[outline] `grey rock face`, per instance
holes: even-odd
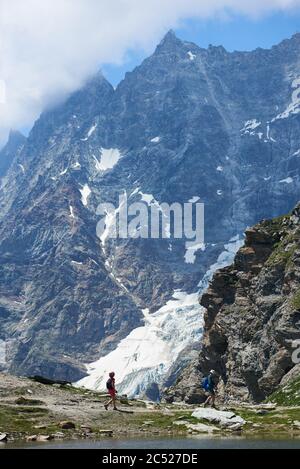
[[[194,363],[193,370],[198,372],[198,380],[212,368],[218,371],[221,378],[218,387],[218,398],[224,399],[261,401],[277,389],[279,385],[284,385],[296,379],[299,375],[299,365],[293,359],[293,353],[300,338],[300,297],[299,282],[300,278],[299,263],[300,205],[290,215],[261,223],[246,231],[245,246],[239,250],[233,266],[223,269],[216,273],[208,290],[201,298],[201,304],[206,308],[205,329],[202,348],[199,359]],[[182,384],[188,371],[187,369],[173,390],[169,390],[169,397],[177,398],[183,394]]]
[[[175,289],[191,292],[196,291],[198,282],[223,249],[224,243],[260,219],[285,213],[297,202],[299,187],[300,146],[298,92],[300,88],[300,34],[268,50],[229,53],[221,47],[200,48],[193,44],[181,41],[170,32],[149,58],[125,77],[116,90],[99,74],[59,107],[44,113],[36,123],[22,150],[13,161],[1,184],[0,211],[0,340],[6,343],[5,368],[18,373],[43,374],[51,378],[74,380],[84,375],[83,363],[90,362],[112,350],[121,339],[142,323],[142,308],[148,307],[152,313],[170,299]],[[107,240],[104,247],[96,235],[96,208],[101,201],[117,204],[119,194],[126,191],[131,201],[141,201],[141,192],[152,195],[159,202],[185,202],[197,195],[205,204],[206,250],[197,252],[194,264],[184,262],[185,244],[183,240]],[[121,158],[111,169],[101,170],[101,149],[118,149]],[[83,186],[91,191],[85,199],[82,195]]]

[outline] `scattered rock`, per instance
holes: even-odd
[[[88,426],[84,425],[82,425],[79,427],[87,433],[91,433],[92,432],[92,428]]]
[[[64,436],[64,433],[60,432],[57,432],[51,435],[53,438],[54,439],[60,439],[64,438],[65,434]]]
[[[43,405],[44,403],[45,402],[35,399],[29,399],[22,396],[15,400],[15,403],[18,405],[28,405],[32,406],[39,405]]]
[[[269,411],[265,409],[259,409],[254,412],[258,415],[263,415],[261,416],[269,414]]]
[[[37,441],[41,442],[45,442],[53,439],[53,436],[51,435],[38,435],[37,437]]]
[[[26,437],[26,441],[29,442],[36,441],[37,439],[37,435],[31,435]]]
[[[188,424],[187,427],[188,429],[198,433],[211,433],[219,431],[219,429],[215,426],[199,423],[197,424]]]
[[[98,434],[103,435],[112,436],[113,434],[113,430],[105,430],[101,429],[103,430],[98,430]]]
[[[63,421],[59,423],[60,428],[68,430],[66,429],[75,429],[76,427],[74,423],[70,421]]]

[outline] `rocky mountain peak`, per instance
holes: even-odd
[[[174,51],[176,48],[184,46],[183,45],[183,41],[182,41],[176,36],[175,32],[171,29],[166,34],[162,40],[157,47],[157,51],[161,53],[162,52]]]

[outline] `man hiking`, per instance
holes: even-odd
[[[109,375],[109,379],[107,380],[106,387],[110,397],[109,401],[107,401],[104,405],[105,409],[108,410],[108,408],[110,405],[111,403],[113,406],[113,410],[118,410],[116,406],[116,394],[117,392],[115,388],[115,374],[114,372],[110,372]]]
[[[211,370],[208,376],[204,378],[202,382],[202,386],[207,393],[209,394],[204,404],[204,408],[205,407],[210,404],[212,408],[215,408],[215,391],[217,384],[217,374],[215,370]]]

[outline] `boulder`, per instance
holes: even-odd
[[[228,411],[220,411],[215,409],[209,408],[197,408],[192,414],[193,417],[200,419],[206,420],[213,423],[221,425],[224,429],[232,426],[238,423],[241,427],[247,422],[239,416],[237,416],[234,412]]]
[[[6,442],[7,440],[7,434],[5,433],[0,433],[0,442]]]
[[[53,439],[53,436],[51,435],[38,435],[37,440],[37,441],[42,442],[44,442],[49,441]]]
[[[59,423],[60,428],[67,430],[68,429],[75,429],[76,427],[74,423],[70,421],[63,421]]]

